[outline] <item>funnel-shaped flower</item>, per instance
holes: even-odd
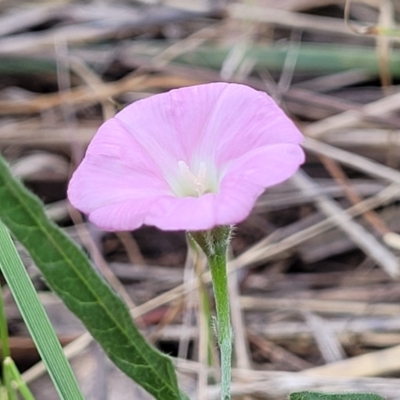
[[[174,90],[138,101],[127,107],[101,126],[88,148],[85,158],[72,177],[68,191],[69,200],[77,208],[87,214],[93,223],[106,230],[133,230],[144,224],[152,225],[165,230],[205,230],[220,225],[227,225],[241,222],[249,214],[258,196],[268,187],[281,182],[291,176],[305,159],[299,144],[303,137],[294,125],[269,96],[243,85],[222,83],[213,83]]]

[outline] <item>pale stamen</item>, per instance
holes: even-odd
[[[207,168],[205,162],[200,162],[198,171],[197,176],[192,172],[189,167],[185,162],[181,160],[182,161],[178,161],[179,168],[182,175],[187,181],[191,183],[192,188],[193,188],[199,197],[204,194],[208,191],[207,184]]]

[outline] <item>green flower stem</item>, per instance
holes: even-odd
[[[228,285],[226,266],[226,256],[218,255],[209,258],[209,261],[213,284],[217,316],[217,331],[218,339],[221,355],[221,400],[227,400],[231,398],[230,394],[231,374],[232,339],[232,333],[230,319],[230,311]]]
[[[231,227],[224,226],[215,228],[211,231],[199,232],[191,232],[192,236],[206,254],[210,267],[213,285],[216,306],[217,320],[217,337],[221,355],[221,400],[227,400],[231,399],[230,389],[231,383],[232,336],[232,332],[230,320],[230,312],[226,255],[231,233]]]

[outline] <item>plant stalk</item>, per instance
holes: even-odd
[[[231,235],[232,228],[227,226],[220,226],[209,231],[195,232],[191,232],[190,234],[202,249],[207,257],[211,273],[216,307],[217,321],[216,331],[221,357],[221,400],[230,400],[231,376],[232,346],[232,340],[233,338],[230,319],[230,310],[227,269],[227,250]]]
[[[213,284],[216,307],[217,319],[217,333],[221,356],[221,400],[229,400],[231,397],[230,393],[231,379],[232,338],[232,332],[230,318],[230,310],[228,284],[228,280],[226,268],[226,255],[219,254],[209,258],[209,261]]]

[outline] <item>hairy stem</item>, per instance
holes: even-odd
[[[230,311],[228,285],[226,266],[226,255],[217,255],[214,257],[210,257],[209,260],[213,284],[217,316],[217,327],[218,343],[220,348],[221,358],[221,400],[230,400],[231,370],[232,340],[232,333],[230,319]]]
[[[221,357],[221,400],[227,400],[231,399],[230,389],[231,385],[231,370],[232,348],[232,332],[230,318],[230,311],[226,254],[231,235],[231,227],[221,226],[210,231],[200,232],[192,232],[191,235],[203,250],[207,257],[211,272],[216,307],[217,321],[216,331]]]

